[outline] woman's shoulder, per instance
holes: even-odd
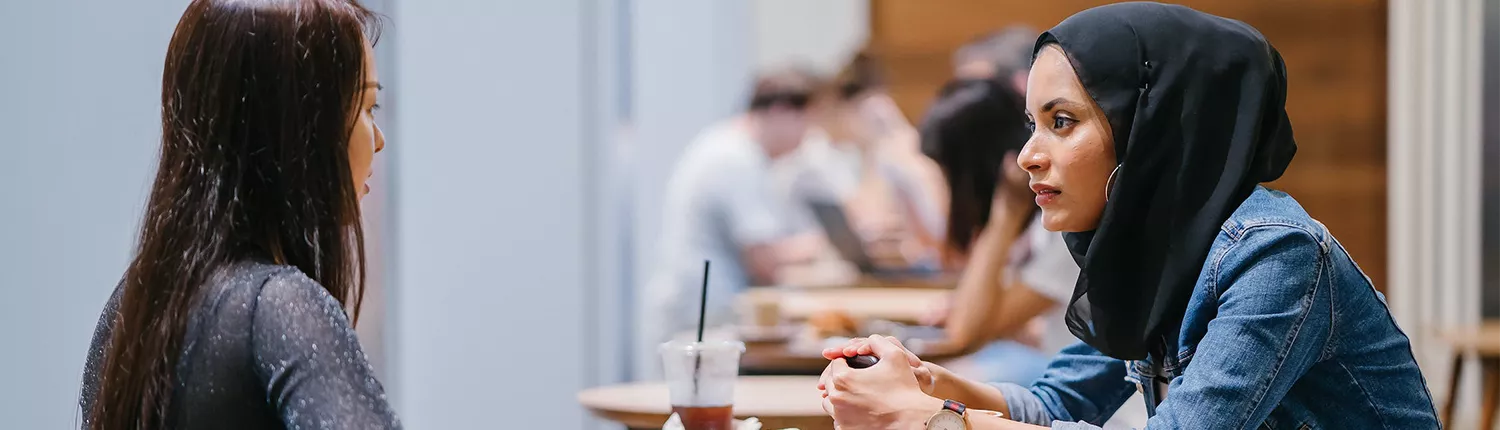
[[[1276,291],[1311,288],[1311,282],[1290,282],[1290,277],[1319,277],[1321,262],[1329,261],[1329,253],[1335,245],[1334,238],[1322,224],[1312,217],[1289,194],[1256,186],[1256,190],[1226,222],[1211,247],[1200,281],[1212,286],[1207,290],[1221,295],[1231,285],[1256,285]]]
[[[1319,267],[1317,262],[1326,260],[1334,244],[1332,236],[1322,224],[1313,218],[1290,196],[1285,193],[1258,186],[1252,194],[1224,223],[1210,250],[1203,279],[1217,286],[1216,291],[1250,273],[1257,273],[1253,268]],[[1317,272],[1308,272],[1315,277]]]
[[[1323,224],[1312,217],[1296,200],[1286,193],[1258,186],[1252,193],[1221,226],[1218,244],[1244,246],[1247,241],[1252,245],[1257,243],[1304,239],[1317,244],[1326,252],[1332,239],[1331,235]]]
[[[324,286],[294,266],[259,263],[242,263],[224,272],[230,278],[226,301],[221,299],[214,309],[244,309],[248,319],[247,324],[257,335],[287,333],[300,330],[305,336],[316,336],[311,333],[331,330],[335,333],[345,331],[350,325],[343,306]]]
[[[259,308],[263,306],[284,306],[294,304],[320,304],[334,299],[321,284],[309,277],[295,266],[283,265],[257,261],[242,261],[227,267],[215,277],[211,283],[217,285],[223,298],[217,302],[229,301],[238,302],[251,308]]]

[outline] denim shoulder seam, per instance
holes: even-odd
[[[1284,339],[1287,347],[1278,349],[1275,364],[1264,383],[1259,386],[1252,405],[1258,405],[1265,401],[1265,397],[1269,390],[1271,385],[1282,370],[1290,351],[1290,346],[1294,344],[1311,312],[1311,306],[1324,274],[1324,267],[1319,265],[1312,287],[1308,289],[1301,301],[1303,302],[1303,311],[1289,333]],[[1254,411],[1254,407],[1246,410],[1244,416],[1239,418],[1237,428],[1244,428]],[[1298,226],[1279,223],[1272,223],[1255,226],[1283,225],[1295,228],[1312,237],[1317,242],[1317,236],[1313,235],[1305,229]]]
[[[1337,316],[1339,311],[1338,306],[1337,291],[1339,287],[1333,280],[1333,275],[1330,275],[1328,288],[1329,298],[1329,325],[1327,337],[1319,361],[1327,360],[1335,357],[1339,346],[1336,335],[1338,324]],[[1333,264],[1331,250],[1323,254],[1321,263],[1324,270],[1332,271]]]
[[[1220,301],[1221,292],[1218,287],[1219,283],[1220,269],[1223,260],[1228,253],[1236,248],[1240,243],[1240,237],[1232,232],[1228,229],[1223,229],[1224,233],[1229,237],[1229,244],[1217,252],[1213,257],[1210,274],[1208,277],[1208,287],[1210,295],[1216,303]]]
[[[1326,226],[1320,231],[1315,231],[1308,226],[1303,224],[1275,219],[1259,219],[1251,222],[1243,223],[1241,229],[1241,237],[1248,234],[1252,230],[1264,228],[1282,227],[1298,231],[1307,235],[1319,246],[1320,252],[1325,253],[1329,252],[1330,248],[1329,239],[1332,235],[1327,233]],[[1317,223],[1315,219],[1313,223]]]
[[[1330,235],[1321,235],[1300,224],[1270,219],[1258,219],[1251,222],[1240,222],[1228,221],[1221,227],[1221,231],[1230,239],[1230,244],[1226,246],[1214,256],[1209,278],[1210,290],[1216,300],[1220,298],[1222,292],[1218,288],[1219,280],[1223,259],[1241,243],[1243,238],[1256,229],[1276,227],[1283,227],[1295,230],[1309,236],[1319,246],[1320,258],[1326,261],[1330,248],[1327,239]]]

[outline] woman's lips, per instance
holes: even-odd
[[[1038,206],[1046,206],[1054,202],[1061,193],[1061,191],[1054,187],[1044,184],[1034,184],[1031,188],[1036,194],[1035,201]]]

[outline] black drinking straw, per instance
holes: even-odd
[[[706,316],[706,305],[707,299],[710,264],[710,260],[705,260],[700,300],[700,311],[697,332],[698,349],[695,355],[695,360],[693,372],[693,400],[695,404],[697,400],[699,381],[699,372],[703,351],[703,345]]]
[[[701,290],[700,303],[700,311],[697,330],[697,342],[702,343],[704,339],[706,307],[708,288],[708,281],[710,266],[710,260],[704,260],[704,270]]]

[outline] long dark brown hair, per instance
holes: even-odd
[[[104,355],[98,397],[90,412],[93,429],[155,429],[171,427],[168,412],[175,384],[175,372],[190,311],[204,283],[226,266],[249,259],[296,266],[357,314],[364,283],[364,251],[357,192],[352,180],[347,147],[362,92],[367,44],[376,40],[377,17],[353,0],[195,0],[178,23],[167,51],[162,86],[162,143],[158,168],[142,224],[137,251],[125,274],[112,335]]]
[[[955,80],[944,86],[923,122],[920,130],[922,152],[939,165],[951,190],[947,236],[948,251],[967,255],[975,238],[989,220],[994,193],[1000,180],[1003,163],[1015,163],[1014,158],[1006,159],[1007,152],[1020,152],[1030,135],[1026,122],[1023,97],[1006,83],[989,79]]]

